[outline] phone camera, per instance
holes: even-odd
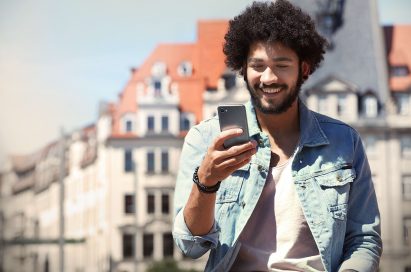
[[[220,111],[222,113],[227,112],[227,109],[221,108]]]

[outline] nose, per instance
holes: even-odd
[[[263,72],[261,75],[260,80],[260,82],[266,85],[271,85],[269,84],[277,83],[278,79],[277,75],[276,75],[270,67],[267,67]]]

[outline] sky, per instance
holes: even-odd
[[[199,19],[229,19],[243,10],[253,0],[176,0],[172,1],[126,0],[119,1],[103,0],[73,0],[69,1],[41,0],[0,0],[0,166],[4,161],[6,154],[26,154],[36,151],[59,136],[62,128],[68,133],[96,121],[99,101],[117,101],[117,96],[125,85],[130,75],[130,69],[141,65],[158,43],[170,42],[174,43],[187,42],[194,42],[196,38],[196,24]],[[411,0],[378,0],[381,24],[411,24]]]

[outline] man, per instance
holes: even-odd
[[[175,194],[175,204],[176,214],[173,232],[176,243],[187,256],[198,258],[211,249],[206,271],[377,271],[382,248],[380,233],[380,216],[366,156],[358,134],[354,129],[341,122],[308,110],[298,97],[301,85],[316,69],[323,58],[326,41],[316,32],[314,24],[310,17],[285,0],[278,0],[274,2],[255,2],[241,14],[230,21],[228,32],[225,37],[224,51],[227,65],[241,74],[247,84],[252,100],[246,104],[250,141],[227,149],[223,145],[225,140],[239,135],[243,131],[236,129],[220,132],[217,117],[204,121],[192,128],[186,137],[182,153]]]

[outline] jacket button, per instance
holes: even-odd
[[[258,142],[260,147],[264,147],[264,141],[261,139],[259,139]]]
[[[258,171],[261,171],[259,172],[263,171],[263,168],[260,164],[258,167]]]

